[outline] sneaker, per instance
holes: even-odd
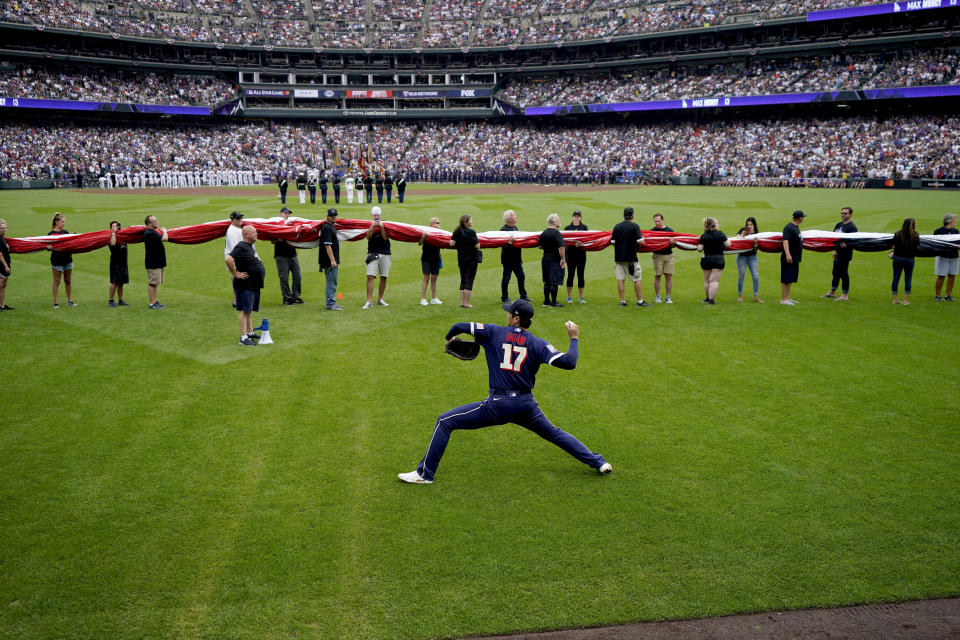
[[[425,298],[421,298],[419,304],[422,306],[428,306],[429,304],[429,303]]]
[[[108,307],[114,308],[118,306],[117,305],[115,301],[111,299],[112,300],[108,300]]]
[[[378,300],[376,304],[379,306],[390,306],[384,300],[380,299],[381,300]]]
[[[440,299],[436,298],[432,298],[430,301],[430,304],[439,305],[443,304],[443,303]]]
[[[707,304],[711,305],[715,305],[717,304],[715,300],[716,299],[708,299],[707,302]]]
[[[836,297],[835,293],[831,291],[821,296],[823,298],[834,298]]]
[[[533,300],[526,295],[522,295],[521,294],[520,299],[527,301],[531,301]]]
[[[14,310],[14,308],[7,305],[2,306],[4,307],[0,307],[0,310],[5,311],[10,311]]]
[[[639,300],[641,301],[637,301],[636,306],[639,307],[648,307],[652,306],[651,304],[643,300]]]
[[[848,301],[849,299],[847,295],[842,295],[840,296],[835,298],[835,301]]]
[[[598,473],[605,475],[609,475],[613,471],[611,463],[605,462],[602,466],[598,468]]]
[[[510,302],[510,301],[508,297],[501,297],[500,299],[501,303],[505,303]]]
[[[253,333],[249,333],[251,334],[247,334],[246,338],[250,339],[256,342],[259,342],[261,338],[259,334]]]
[[[627,305],[628,304],[624,301],[620,301],[619,304],[620,307],[626,307]]]
[[[330,307],[327,307],[327,310],[336,311],[342,311],[343,307],[339,305],[334,305]]]
[[[552,304],[548,301],[544,301],[541,306],[546,307],[550,307],[551,305]]]
[[[572,304],[573,302],[572,298],[568,296],[567,301],[566,299],[566,304]]]
[[[286,305],[294,305],[295,303],[294,299],[290,298],[284,298],[283,300],[283,304]]]
[[[549,306],[556,308],[562,308],[566,306],[562,303],[556,302],[552,303]]]
[[[935,301],[943,301],[943,297],[938,295],[936,296],[935,297]]]
[[[368,301],[362,306],[362,309],[368,309],[373,307],[374,306],[372,302]]]
[[[422,484],[429,484],[434,482],[424,478],[415,470],[410,472],[398,474],[398,478],[405,483]]]
[[[148,305],[149,310],[150,309],[159,310],[165,308],[166,305],[164,305],[158,302]]]
[[[295,297],[292,301],[296,304],[303,304],[305,303],[303,299],[299,297]]]
[[[59,309],[59,304],[55,304],[57,303],[53,304],[53,308],[55,309]]]
[[[579,298],[579,303],[582,304],[586,304],[586,300],[582,297]]]
[[[670,296],[666,296],[665,301],[666,304],[672,304],[673,302]]]
[[[119,301],[118,299],[117,305],[118,307],[123,306],[130,306],[129,304],[122,299],[120,299]]]
[[[257,343],[249,338],[245,336],[244,338],[240,340],[239,344],[246,346],[256,346]]]
[[[659,304],[660,303],[662,302],[661,297],[658,295],[657,295],[654,302]]]
[[[67,306],[73,307],[78,306],[74,301],[68,299]]]
[[[794,305],[795,303],[791,300],[787,299],[789,300],[782,300],[781,299],[780,304],[787,305]]]
[[[948,301],[953,302],[954,300],[955,299],[951,296],[953,295],[945,295],[943,299],[944,301]]]
[[[705,298],[700,301],[703,303],[709,303],[709,299],[707,298]]]

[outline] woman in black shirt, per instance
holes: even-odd
[[[456,248],[458,257],[458,265],[461,277],[460,284],[460,306],[466,308],[473,308],[470,301],[474,279],[477,271],[480,245],[476,232],[472,230],[473,223],[471,215],[465,214],[460,217],[458,227],[454,230],[450,242],[450,246]]]
[[[52,268],[53,280],[52,290],[55,309],[58,308],[59,286],[62,278],[64,284],[68,306],[77,306],[72,298],[72,271],[73,267],[72,254],[55,250],[52,244],[48,244],[47,249],[51,251],[50,259]],[[61,212],[56,212],[52,221],[52,229],[48,235],[65,235],[70,233],[65,228],[65,217]]]
[[[894,234],[893,243],[893,249],[889,255],[893,260],[893,275],[892,288],[893,304],[900,304],[909,305],[909,296],[911,291],[912,277],[916,254],[919,244],[919,236],[914,218],[906,218],[900,230]],[[902,303],[898,298],[898,291],[901,274],[904,274],[904,295]]]
[[[108,306],[112,307],[119,306],[128,306],[123,297],[123,286],[129,282],[128,267],[128,252],[127,245],[118,242],[117,234],[122,227],[117,220],[110,223],[111,234],[109,245],[110,254],[109,271],[110,281]],[[115,293],[118,298],[118,302],[114,302]]]
[[[712,305],[716,304],[715,300],[719,287],[720,277],[725,265],[725,260],[723,254],[724,249],[730,247],[730,242],[722,231],[718,227],[718,222],[715,218],[709,217],[703,220],[704,232],[700,237],[697,249],[704,254],[700,261],[704,276],[705,297],[702,302]]]

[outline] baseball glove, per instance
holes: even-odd
[[[466,361],[475,359],[480,354],[480,345],[475,342],[461,340],[460,338],[453,338],[450,342],[445,345],[445,352],[459,359]]]

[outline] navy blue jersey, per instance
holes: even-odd
[[[447,339],[462,333],[468,333],[474,336],[477,343],[483,347],[486,357],[489,375],[490,389],[524,391],[532,390],[535,385],[535,377],[542,363],[566,369],[575,369],[578,356],[578,340],[572,338],[569,353],[561,352],[546,341],[519,327],[509,327],[480,323],[456,323],[447,334]]]

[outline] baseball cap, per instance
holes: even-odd
[[[230,215],[230,219],[241,219],[243,218],[243,214],[238,211],[233,211]]]
[[[522,319],[527,320],[531,320],[534,315],[534,308],[530,302],[522,299],[518,299],[511,302],[503,303],[502,308],[512,314],[518,316]]]
[[[581,216],[582,218],[582,214],[580,210],[574,210],[572,215],[575,216]]]
[[[327,216],[337,216],[338,212],[336,208],[329,208],[327,212]]]
[[[288,207],[284,206],[280,211],[280,213],[292,213],[292,212]]]
[[[634,214],[634,209],[631,207],[628,207],[624,208],[623,213],[624,218],[632,218]]]
[[[371,211],[371,215],[381,215],[381,208],[377,206],[374,206]]]
[[[795,210],[793,213],[793,218],[796,219],[801,218],[801,219],[806,217],[806,214],[801,210]]]

